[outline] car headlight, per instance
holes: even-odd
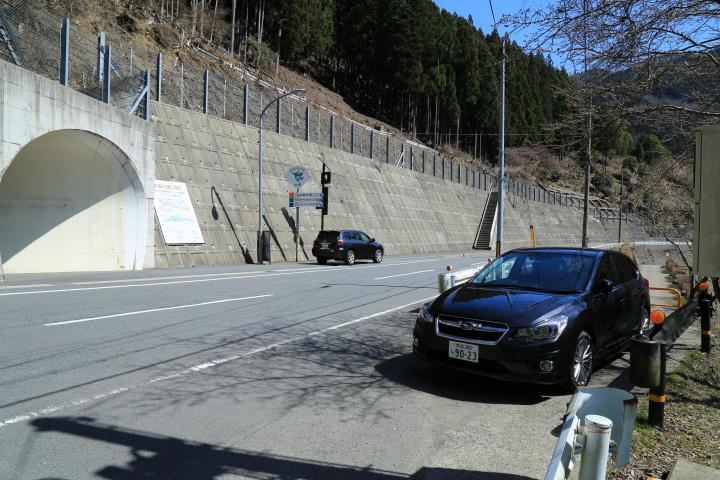
[[[568,317],[564,315],[560,315],[546,320],[534,326],[519,328],[515,336],[517,338],[525,339],[533,341],[537,341],[557,338],[562,334],[568,323]]]
[[[434,319],[433,315],[431,315],[429,311],[430,305],[430,303],[426,303],[419,311],[418,313],[418,317],[419,319],[429,323],[433,323],[435,319]]]

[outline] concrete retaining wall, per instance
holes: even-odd
[[[363,230],[385,245],[387,255],[426,252],[471,250],[488,192],[459,183],[328,148],[294,138],[265,131],[263,135],[263,204],[265,228],[271,230],[271,261],[295,261],[296,210],[288,208],[288,197],[291,187],[284,177],[292,166],[301,165],[310,171],[311,178],[301,192],[321,192],[320,177],[324,163],[331,172],[329,215],[324,218],[324,228],[354,228]],[[157,179],[186,182],[206,243],[201,245],[166,246],[157,223],[155,229],[155,257],[157,267],[184,267],[194,265],[230,265],[257,262],[258,156],[258,129],[168,105],[154,103],[152,113],[157,126],[156,151]],[[582,209],[531,201],[518,197],[506,197],[503,236],[503,250],[531,245],[529,227],[534,225],[537,245],[580,245],[582,241]],[[321,227],[321,210],[301,207],[298,261],[312,260],[312,242]],[[589,243],[593,245],[617,242],[617,223],[603,223],[591,218],[588,223]],[[628,223],[623,239],[642,240],[648,236],[638,227]]]
[[[309,170],[311,178],[301,192],[321,192],[320,177],[324,163],[331,173],[329,213],[324,220],[324,228],[357,228],[365,231],[385,245],[387,255],[422,252],[467,250],[471,248],[488,193],[479,189],[292,138],[263,131],[263,204],[265,228],[272,232],[271,261],[295,261],[296,211],[288,207],[288,197],[291,187],[284,177],[291,167],[299,164]],[[257,261],[256,249],[258,196],[258,129],[163,104],[154,103],[152,111],[157,127],[156,150],[156,171],[158,180],[186,182],[206,244],[200,245],[165,246],[158,226],[155,235],[156,267],[175,267],[197,265],[230,265]],[[311,252],[312,243],[321,226],[321,212],[313,208],[301,208],[299,260],[313,259]]]

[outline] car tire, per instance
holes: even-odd
[[[582,331],[575,342],[575,347],[573,351],[567,379],[564,386],[569,390],[574,392],[579,387],[587,386],[589,382],[593,372],[594,348],[592,338],[587,332]]]
[[[346,265],[352,265],[355,263],[356,255],[355,257],[355,252],[352,250],[348,250],[344,261]]]
[[[323,265],[325,265],[328,261],[328,259],[326,258],[318,257],[317,260],[318,264]]]
[[[383,258],[383,253],[381,249],[376,249],[374,253],[373,262],[376,263],[381,263]]]

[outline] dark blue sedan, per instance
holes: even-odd
[[[587,385],[596,365],[617,355],[629,346],[631,336],[638,333],[649,333],[653,326],[649,319],[650,300],[648,283],[641,275],[634,261],[618,251],[574,248],[529,248],[509,251],[493,261],[468,282],[450,289],[420,309],[413,333],[413,352],[428,363],[499,379],[547,384],[560,384],[569,389]]]

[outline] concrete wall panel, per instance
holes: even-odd
[[[120,196],[109,195],[95,203],[103,208],[126,205],[129,197],[144,204],[145,211],[133,218],[134,229],[147,232],[143,253],[115,257],[104,255],[115,268],[140,268],[149,266],[178,267],[256,262],[258,129],[162,104],[153,103],[153,122],[147,122],[1,62],[3,84],[0,92],[3,108],[0,125],[3,152],[0,179],[21,148],[47,132],[65,129],[91,132],[103,140],[96,151],[115,159],[103,179],[127,171],[131,190],[119,186]],[[263,211],[272,234],[274,260],[294,261],[296,211],[288,208],[289,185],[283,176],[294,164],[307,167],[312,177],[302,192],[321,191],[320,174],[324,163],[333,175],[330,187],[330,214],[325,219],[325,228],[362,228],[385,244],[389,254],[422,251],[467,250],[473,241],[488,192],[473,188],[474,180],[463,167],[445,163],[446,180],[410,170],[407,151],[405,169],[386,163],[382,157],[376,161],[267,131],[263,133]],[[207,243],[199,246],[165,246],[156,223],[152,205],[154,177],[186,183]],[[528,224],[535,223],[539,241],[577,240],[581,210],[519,200],[506,211],[505,246],[523,246],[529,243]],[[306,259],[322,218],[318,210],[302,207],[300,220],[301,256]],[[611,231],[603,224],[594,220],[589,222],[591,237],[611,240]],[[107,184],[97,180],[95,194],[112,190]],[[91,221],[107,229],[103,215],[94,215]],[[432,170],[432,158],[425,158],[425,169]],[[81,255],[93,256],[89,245]],[[118,155],[103,142],[117,146]],[[118,234],[124,243],[129,236]],[[94,245],[103,245],[103,241],[95,239]]]

